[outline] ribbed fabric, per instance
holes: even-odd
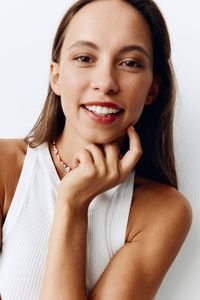
[[[48,145],[45,143],[35,148],[28,147],[19,181],[8,213],[3,226],[3,243],[2,252],[0,256],[0,294],[3,300],[38,300],[44,270],[48,247],[48,242],[54,215],[57,188],[60,182],[49,151]],[[133,171],[125,182],[94,198],[89,207],[88,212],[87,256],[86,265],[86,283],[88,292],[92,289],[96,282],[115,253],[124,245],[127,225],[133,191],[134,179],[134,173]]]

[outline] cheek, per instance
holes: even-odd
[[[136,123],[140,117],[143,111],[146,101],[152,82],[152,77],[150,73],[149,76],[142,77],[140,76],[134,78],[134,80],[127,81],[125,86],[124,92],[126,95],[127,103],[127,107],[130,112],[130,117],[134,123]]]
[[[143,111],[144,107],[144,103],[138,102],[133,101],[131,105],[131,107],[129,111],[130,112],[129,117],[129,123],[134,124],[136,124],[140,117]]]
[[[126,93],[127,97],[132,100],[135,104],[139,104],[143,105],[149,93],[150,88],[153,80],[153,77],[151,72],[147,72],[146,74],[136,74],[134,77],[130,78],[124,82],[124,93]]]
[[[70,68],[65,68],[65,71],[60,72],[60,85],[61,99],[61,103],[64,114],[67,118],[71,115],[75,113],[76,114],[80,99],[81,99],[85,89],[86,84],[86,80],[84,76],[79,72],[75,72],[72,68],[68,67]]]
[[[62,88],[64,91],[69,90],[71,91],[72,90],[75,88],[77,89],[81,88],[81,87],[83,84],[84,77],[79,74],[75,74],[71,72],[67,71],[69,72],[65,72],[65,75],[64,73],[62,77],[61,75],[61,80],[60,80]]]
[[[77,72],[76,73],[69,69],[69,70],[64,72],[60,77],[61,92],[61,96],[66,102],[69,98],[69,100],[76,101],[80,99],[86,83],[86,81],[83,75]]]

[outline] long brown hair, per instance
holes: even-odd
[[[160,82],[158,95],[156,100],[152,105],[145,106],[141,116],[135,127],[140,137],[143,151],[143,155],[137,164],[135,168],[140,175],[169,185],[176,188],[178,184],[175,163],[173,139],[173,128],[175,97],[175,79],[171,62],[171,49],[168,31],[165,21],[157,5],[152,0],[121,0],[130,4],[142,14],[149,26],[151,32],[154,54],[153,71],[154,77],[157,76]],[[35,125],[25,139],[31,147],[36,147],[44,142],[50,143],[60,135],[64,128],[65,122],[65,117],[62,110],[60,97],[54,93],[49,82],[48,92],[44,107]],[[68,25],[75,14],[83,7],[87,4],[98,0],[79,0],[66,12],[61,21],[54,39],[52,50],[52,61],[59,63],[62,48],[66,32]],[[128,148],[128,140],[126,138],[122,151],[125,152]]]

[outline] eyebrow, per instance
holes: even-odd
[[[127,52],[134,51],[138,51],[145,55],[148,59],[150,59],[150,55],[148,53],[142,46],[138,45],[128,45],[123,47],[122,47],[119,52],[121,54],[123,54]],[[70,50],[77,47],[82,46],[86,46],[94,49],[97,50],[100,48],[95,44],[89,41],[81,40],[76,42],[72,45],[70,46],[68,50]]]

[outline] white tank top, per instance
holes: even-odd
[[[19,181],[9,210],[3,226],[2,251],[0,255],[0,294],[3,300],[38,300],[44,269],[48,246],[48,241],[54,215],[56,196],[56,192],[60,181],[52,160],[47,142],[35,148],[28,147]],[[115,253],[124,245],[125,241],[126,230],[131,203],[134,183],[134,177],[135,173],[133,170],[125,182],[94,198],[89,207],[88,214],[87,250],[86,271],[86,283],[88,292],[92,289],[96,282]]]

